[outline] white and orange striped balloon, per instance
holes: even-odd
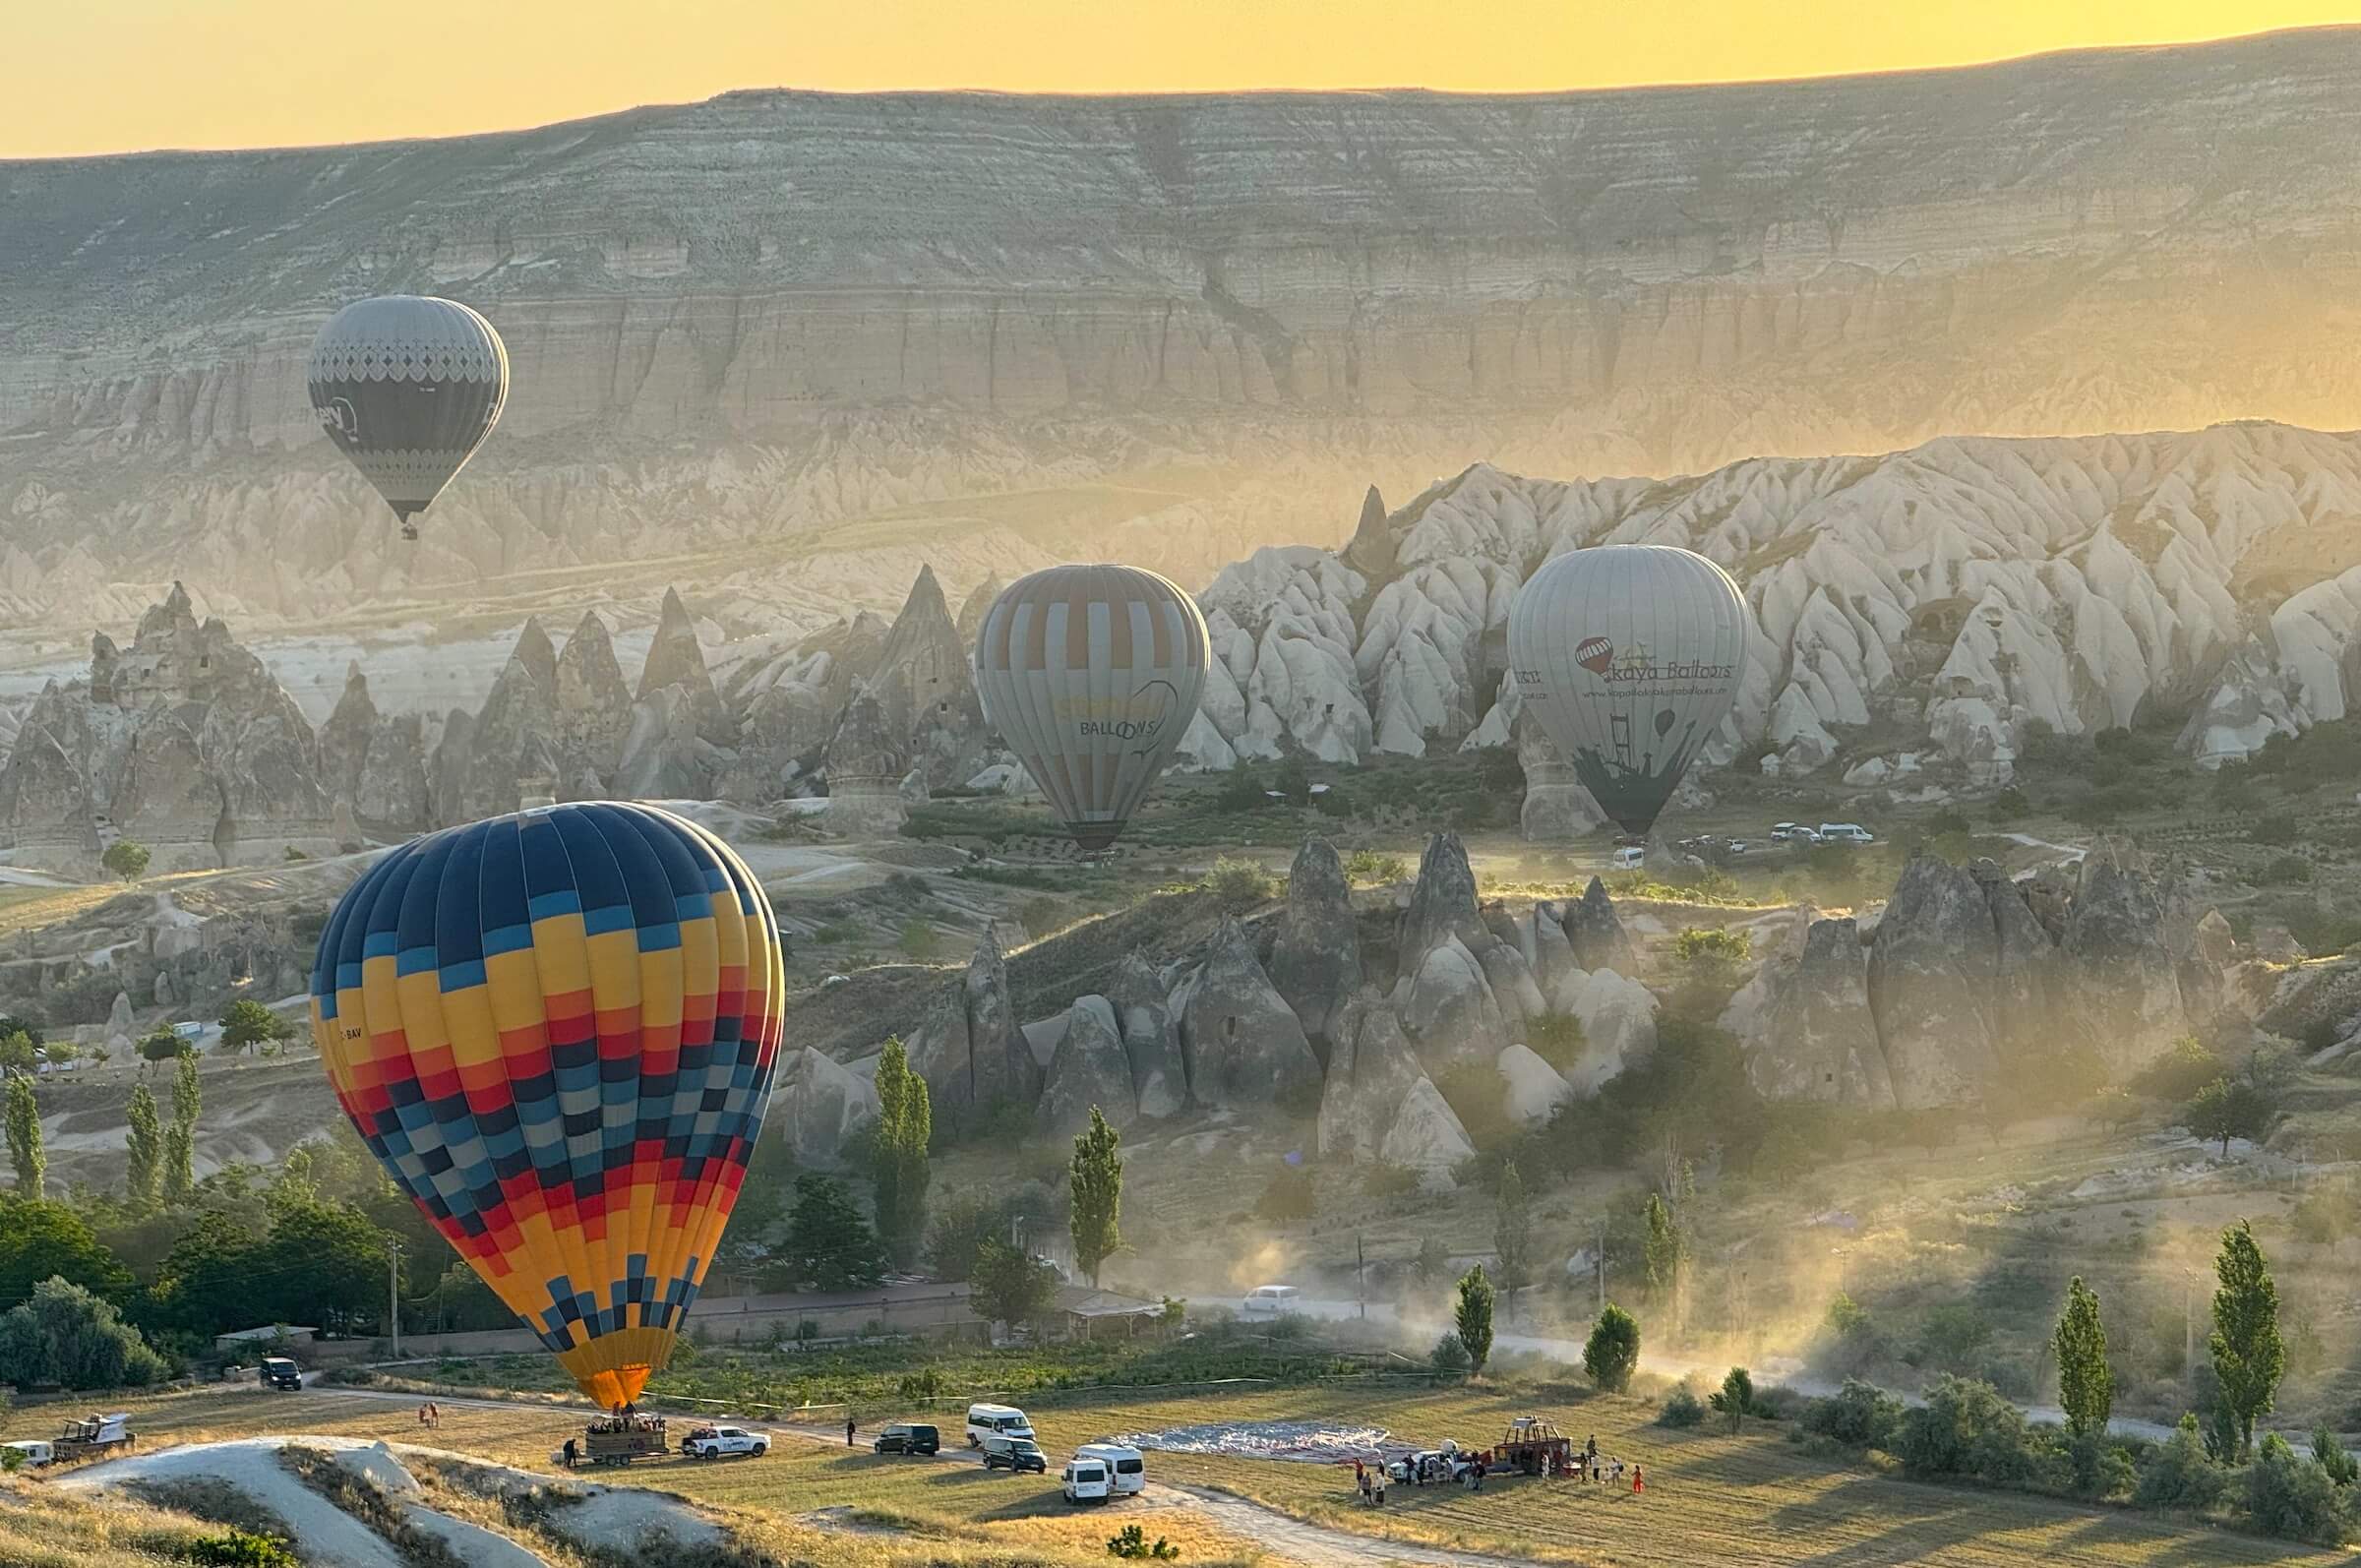
[[[988,718],[1019,755],[1073,838],[1085,851],[1103,850],[1114,842],[1177,749],[1196,713],[1209,662],[1209,638],[1203,618],[1188,593],[1156,573],[1118,565],[1075,565],[1038,571],[1012,583],[986,613],[974,658],[975,683]]]

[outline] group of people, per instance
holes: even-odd
[[[418,1422],[422,1427],[439,1428],[440,1418],[439,1407],[434,1401],[422,1403],[417,1414]]]
[[[1595,1484],[1620,1484],[1626,1469],[1625,1461],[1618,1459],[1607,1460],[1601,1457],[1596,1435],[1592,1434],[1582,1449],[1572,1451],[1571,1476],[1578,1480],[1586,1479]],[[1644,1469],[1634,1461],[1629,1467],[1632,1479],[1632,1492],[1645,1492]]]
[[[1598,1484],[1621,1484],[1627,1468],[1624,1460],[1603,1458],[1594,1433],[1581,1448],[1570,1449],[1563,1457],[1553,1452],[1544,1459],[1541,1474],[1546,1478],[1583,1479]],[[1437,1454],[1413,1455],[1405,1463],[1407,1480],[1420,1487],[1453,1478],[1453,1459]],[[1358,1458],[1353,1461],[1360,1499],[1365,1506],[1384,1506],[1389,1471],[1382,1461],[1372,1466]],[[1456,1469],[1456,1478],[1473,1492],[1481,1492],[1492,1467],[1487,1452],[1474,1455]],[[1633,1493],[1645,1492],[1644,1469],[1635,1462],[1628,1466]]]

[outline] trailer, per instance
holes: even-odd
[[[663,1458],[670,1450],[665,1419],[661,1417],[630,1415],[597,1418],[588,1425],[583,1441],[582,1455],[593,1465],[628,1465],[641,1458]]]
[[[136,1435],[129,1426],[130,1416],[126,1413],[114,1413],[66,1421],[53,1448],[55,1459],[61,1462],[89,1457],[117,1448],[131,1448],[136,1442]]]

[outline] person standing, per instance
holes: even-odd
[[[854,1446],[856,1427],[856,1420],[849,1413],[845,1422],[845,1444],[849,1448]]]
[[[1644,1492],[1645,1488],[1643,1468],[1636,1464],[1633,1468],[1633,1484],[1632,1489],[1635,1494]]]
[[[571,1436],[564,1442],[563,1455],[565,1467],[570,1470],[575,1468],[578,1453],[577,1440]]]

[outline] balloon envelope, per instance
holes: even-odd
[[[384,857],[341,898],[324,931],[313,977],[313,1031],[337,1098],[370,1149],[447,1239],[605,1410],[636,1399],[651,1370],[662,1367],[709,1265],[758,1133],[782,1033],[780,953],[768,900],[737,855],[693,822],[642,805],[588,803],[527,811],[414,840]]]
[[[1603,546],[1561,554],[1544,563],[1521,588],[1510,610],[1507,648],[1517,690],[1608,817],[1630,834],[1646,834],[1699,751],[1711,740],[1733,705],[1746,659],[1746,610],[1735,584],[1720,567],[1694,552],[1666,546]]]
[[[975,681],[987,717],[1017,753],[1072,836],[1087,851],[1112,845],[1176,750],[1196,713],[1209,661],[1209,635],[1190,595],[1158,573],[1125,566],[1059,566],[1030,574],[1010,585],[986,613],[975,655]]]
[[[307,378],[311,401],[329,437],[383,496],[405,525],[429,505],[486,439],[500,416],[509,385],[509,363],[501,337],[481,315],[461,303],[431,297],[393,295],[362,300],[341,309],[324,325],[315,340]]]

